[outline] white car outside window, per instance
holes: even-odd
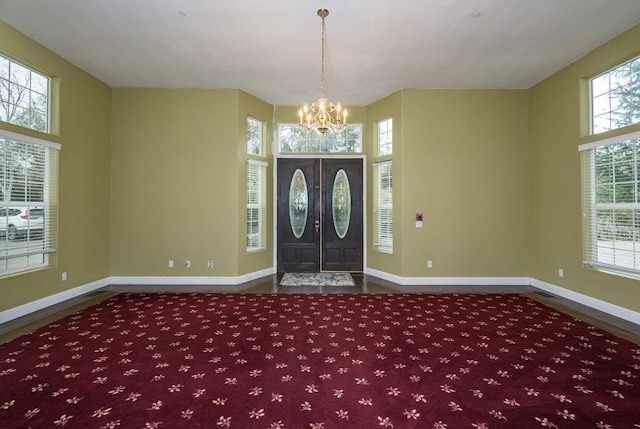
[[[20,237],[29,237],[36,234],[42,234],[44,226],[44,209],[41,207],[9,207],[5,208],[0,208],[0,235],[9,240],[14,240]]]

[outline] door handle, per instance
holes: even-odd
[[[316,233],[317,232],[319,232],[320,228],[320,222],[319,220],[315,220],[314,225]]]

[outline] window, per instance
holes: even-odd
[[[49,78],[3,56],[0,56],[0,120],[42,132],[49,132]]]
[[[263,250],[266,246],[266,174],[267,164],[261,161],[249,160],[247,167],[247,238],[246,247],[247,251]]]
[[[591,119],[592,135],[623,127],[640,122],[640,58],[635,59],[598,76],[590,80]]]
[[[247,120],[247,153],[252,155],[262,156],[263,138],[263,126],[262,122],[250,117]]]
[[[48,254],[55,251],[57,230],[57,156],[60,145],[38,139],[0,130],[0,276],[46,266],[48,265]]]
[[[393,207],[392,184],[392,165],[391,161],[377,163],[373,165],[374,182],[374,196],[373,200],[374,216],[374,245],[377,250],[388,253],[393,253]]]
[[[392,129],[393,131],[392,123],[392,119],[390,118],[385,120],[378,122],[378,156],[384,156],[392,154]]]
[[[586,265],[623,273],[640,274],[640,183],[638,170],[640,166],[640,132],[580,146],[582,160],[583,190],[583,227],[584,261]]]
[[[348,125],[345,132],[338,134],[331,132],[327,132],[322,134],[315,130],[309,133],[303,130],[296,124],[280,124],[278,130],[279,153],[358,153],[362,152],[362,125]]]

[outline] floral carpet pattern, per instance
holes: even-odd
[[[319,273],[285,273],[280,282],[280,286],[354,286],[355,282],[349,273],[333,272],[323,272]]]
[[[235,428],[239,429],[426,428],[446,429],[529,428],[590,428],[607,429],[640,427],[640,347],[519,295],[395,294],[384,295],[322,294],[122,294],[0,346],[0,426],[4,428]]]

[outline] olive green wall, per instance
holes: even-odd
[[[606,274],[583,266],[581,231],[581,187],[579,145],[595,139],[588,136],[588,104],[586,79],[640,55],[640,25],[626,32],[530,89],[530,159],[531,181],[531,278],[636,311],[640,311],[640,286],[637,280]],[[625,129],[609,132],[607,136],[640,130],[640,126],[636,125]],[[561,267],[564,271],[564,277],[559,277],[558,271]]]
[[[367,176],[368,268],[406,278],[525,277],[640,312],[638,281],[609,275],[582,267],[580,184],[578,145],[594,139],[586,135],[585,79],[638,55],[639,25],[528,90],[401,90],[365,107],[350,108],[349,122],[364,124],[363,134]],[[48,139],[62,144],[60,171],[59,249],[52,267],[0,280],[0,311],[113,276],[194,277],[236,277],[273,268],[272,231],[267,239],[267,251],[245,253],[246,116],[264,120],[268,169],[268,225],[273,223],[273,123],[297,121],[297,107],[275,107],[237,89],[111,89],[0,21],[0,51],[55,78],[60,101],[53,114],[60,121]],[[371,213],[372,163],[391,158],[394,164],[395,239],[393,256],[372,250]],[[377,120],[394,117],[394,154],[388,158],[376,158],[374,150]],[[38,133],[0,122],[0,128],[44,137]],[[424,228],[415,228],[415,212],[424,212]],[[640,130],[638,124],[617,133]],[[214,259],[214,269],[206,268],[207,259]],[[60,281],[62,271],[69,273],[67,282]],[[175,268],[167,268],[168,259],[174,259]],[[192,268],[184,268],[184,261],[191,260]],[[433,268],[427,269],[426,260],[433,260]],[[558,277],[558,268],[564,269],[564,277]]]
[[[393,159],[394,216],[394,255],[369,250],[369,268],[406,277],[528,277],[529,204],[528,143],[528,93],[524,90],[430,90],[405,89],[368,106],[369,127],[374,133],[378,121],[393,117],[393,156],[382,158],[372,156],[369,165],[380,160]],[[417,228],[415,222],[416,213],[424,213],[423,228]],[[369,174],[369,197],[371,201],[373,175]],[[370,139],[370,153],[375,154],[375,139]],[[433,268],[427,268],[427,260],[432,260]],[[373,217],[370,212],[370,230]]]
[[[55,133],[50,135],[27,130],[0,121],[0,128],[49,140],[62,145],[59,158],[59,218],[58,251],[51,267],[0,279],[0,311],[21,305],[109,277],[109,230],[111,89],[105,85],[12,28],[0,21],[0,52],[53,78],[55,89],[59,95],[59,103],[52,107],[55,123],[52,127]],[[62,271],[69,275],[66,281],[61,280]]]
[[[528,139],[528,92],[523,90],[402,90],[403,178],[402,186],[403,206],[403,276],[470,277],[528,277],[529,208]],[[424,213],[423,228],[415,228],[415,212]],[[433,261],[433,268],[427,269],[427,260]]]
[[[238,200],[246,198],[244,186],[240,187],[238,154],[239,136],[239,106],[240,91],[231,89],[113,89],[112,129],[111,274],[115,276],[237,276],[240,240],[237,232],[245,216],[238,217]],[[214,269],[206,268],[209,259],[214,260]],[[174,268],[168,268],[168,260],[174,260]],[[191,260],[191,268],[184,267],[187,260]]]

